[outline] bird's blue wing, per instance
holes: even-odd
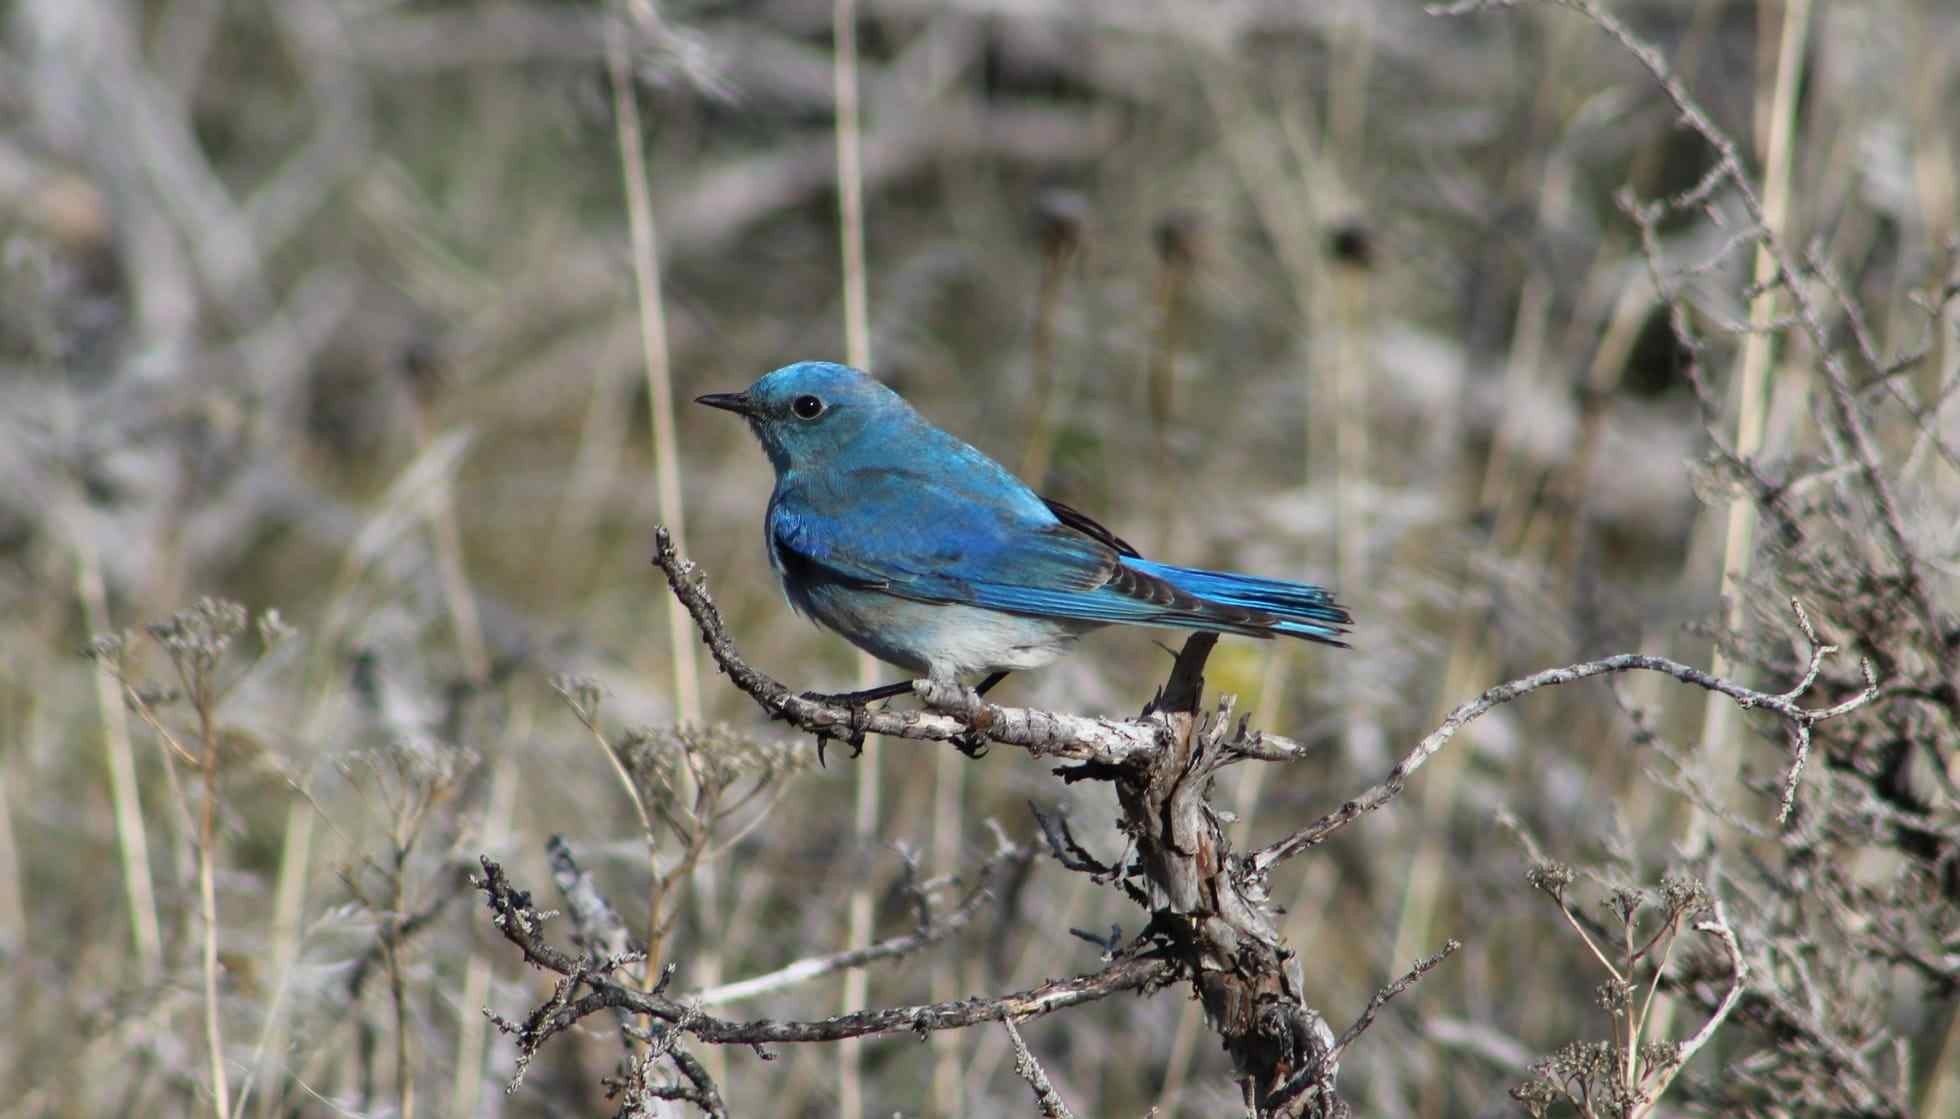
[[[961,603],[1019,612],[1047,612],[1006,603],[1012,588],[1070,593],[1090,592],[1106,583],[1116,565],[1116,550],[1064,525],[1025,486],[997,493],[991,485],[977,487],[969,474],[882,467],[846,472],[832,491],[797,486],[778,492],[767,517],[772,555],[785,577],[827,579],[922,601]]]
[[[831,582],[924,602],[969,605],[1010,613],[1087,622],[1168,625],[1268,637],[1280,633],[1337,644],[1347,616],[1320,587],[1149,563],[1100,526],[1093,532],[1073,522],[1095,523],[1070,508],[1064,518],[1002,471],[1012,490],[973,474],[883,466],[845,473],[829,491],[796,486],[778,492],[768,516],[771,555],[787,581]]]

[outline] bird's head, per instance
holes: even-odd
[[[858,441],[868,430],[891,429],[916,415],[901,397],[870,377],[847,366],[826,362],[801,362],[780,368],[762,377],[744,392],[708,394],[697,398],[695,402],[744,415],[778,472],[821,465]]]

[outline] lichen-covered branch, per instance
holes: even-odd
[[[1051,1083],[1021,1036],[1013,1020],[1003,1021],[1003,1026],[1009,1037],[1016,1056],[1015,1065],[1016,1071],[1029,1085],[1034,1094],[1039,1112],[1043,1119],[1073,1119],[1073,1114]]]

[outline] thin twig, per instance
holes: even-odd
[[[718,1088],[705,1065],[690,1053],[676,1045],[669,1054],[674,1063],[693,1085],[694,1091],[688,1098],[703,1110],[710,1119],[729,1119],[729,1113]]]
[[[764,974],[704,990],[687,997],[690,1001],[704,1006],[734,1003],[802,983],[843,970],[858,968],[877,960],[904,957],[944,940],[968,925],[991,895],[989,885],[1003,868],[1027,861],[1033,853],[1025,848],[1009,848],[989,858],[977,872],[977,884],[955,909],[922,922],[911,932],[838,953],[806,957]]]
[[[1276,1114],[1283,1105],[1311,1091],[1331,1089],[1333,1074],[1347,1048],[1371,1027],[1380,1010],[1438,967],[1463,946],[1461,941],[1451,937],[1438,953],[1419,960],[1399,978],[1376,992],[1357,1019],[1317,1059],[1309,1061],[1273,1094],[1267,1105]]]
[[[1650,1114],[1683,1068],[1709,1041],[1734,1010],[1746,987],[1749,970],[1736,935],[1730,926],[1720,903],[1712,902],[1708,917],[1694,923],[1695,930],[1716,939],[1721,945],[1729,961],[1731,976],[1729,987],[1714,1011],[1696,1032],[1678,1046],[1668,1060],[1653,1070],[1654,1082],[1639,1089],[1645,1102],[1632,1113],[1636,1118]]]
[[[1316,821],[1257,852],[1252,858],[1254,869],[1262,873],[1274,864],[1321,842],[1366,813],[1379,809],[1398,795],[1409,777],[1466,725],[1496,707],[1544,687],[1566,684],[1593,676],[1637,670],[1654,671],[1727,697],[1744,710],[1762,709],[1787,720],[1795,737],[1792,771],[1798,771],[1808,751],[1812,726],[1861,708],[1876,698],[1878,687],[1869,661],[1860,659],[1867,686],[1851,699],[1823,708],[1805,708],[1796,700],[1815,679],[1823,658],[1836,651],[1834,646],[1815,645],[1804,677],[1797,688],[1778,694],[1762,692],[1667,658],[1638,654],[1623,654],[1546,670],[1495,687],[1460,705],[1392,769],[1385,780]],[[1794,776],[1785,785],[1794,786]]]
[[[1337,1063],[1342,1054],[1369,1028],[1380,1010],[1439,966],[1462,947],[1461,941],[1451,937],[1437,954],[1419,960],[1397,980],[1376,992],[1362,1013],[1338,1038],[1328,1059],[1328,1063]]]
[[[1568,924],[1578,935],[1597,960],[1614,979],[1621,982],[1627,982],[1626,978],[1616,966],[1611,963],[1604,951],[1566,904],[1562,896],[1557,899],[1560,911]]]
[[[1016,1055],[1015,1067],[1017,1072],[1030,1086],[1034,1093],[1041,1115],[1046,1119],[1073,1119],[1073,1114],[1049,1081],[1044,1071],[1024,1042],[1012,1018],[1003,1020],[1003,1026],[1009,1037]]]
[[[1177,968],[1171,962],[1137,955],[1124,956],[1100,971],[997,996],[856,1012],[816,1021],[728,1020],[701,1014],[697,1006],[606,979],[607,961],[594,962],[562,951],[543,941],[542,928],[549,915],[533,908],[526,893],[513,888],[499,863],[482,858],[483,875],[475,880],[491,908],[493,925],[533,964],[565,977],[547,1002],[520,1024],[492,1016],[499,1028],[518,1037],[521,1066],[547,1040],[594,1013],[615,1007],[670,1023],[710,1044],[755,1046],[782,1043],[814,1043],[962,1028],[976,1024],[1044,1015],[1126,991],[1153,989],[1176,979]],[[581,985],[590,993],[573,998]]]
[[[1620,45],[1648,70],[1689,127],[1713,149],[1750,221],[1764,231],[1759,247],[1773,266],[1769,279],[1788,288],[1795,314],[1822,367],[1833,419],[1845,438],[1878,513],[1880,527],[1899,564],[1899,578],[1921,626],[1926,643],[1951,683],[1960,673],[1960,647],[1945,641],[1941,615],[1924,578],[1924,561],[1909,538],[1901,509],[1856,396],[1842,352],[1826,332],[1819,309],[1803,283],[1795,258],[1774,229],[1766,206],[1752,185],[1734,140],[1715,124],[1670,68],[1660,50],[1635,35],[1620,19],[1593,0],[1553,0],[1585,16]]]

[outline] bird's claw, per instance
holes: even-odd
[[[915,692],[926,707],[957,718],[966,724],[967,729],[949,740],[962,754],[975,759],[985,756],[989,751],[986,732],[991,724],[991,712],[977,690],[923,679],[914,685]]]
[[[863,754],[866,737],[861,721],[867,710],[861,704],[837,702],[841,697],[815,692],[803,692],[798,697],[807,701],[845,707],[850,711],[843,734],[832,733],[829,727],[813,730],[816,741],[816,751],[820,767],[827,767],[826,745],[834,740],[842,741],[851,747],[851,757],[855,758]],[[796,721],[796,717],[787,709],[779,707],[771,713],[771,720]]]
[[[865,741],[865,732],[853,729],[841,738],[851,749],[850,757],[854,759],[863,754]],[[825,749],[827,743],[839,737],[818,731],[815,736],[816,740],[816,750],[820,768],[827,768]]]

